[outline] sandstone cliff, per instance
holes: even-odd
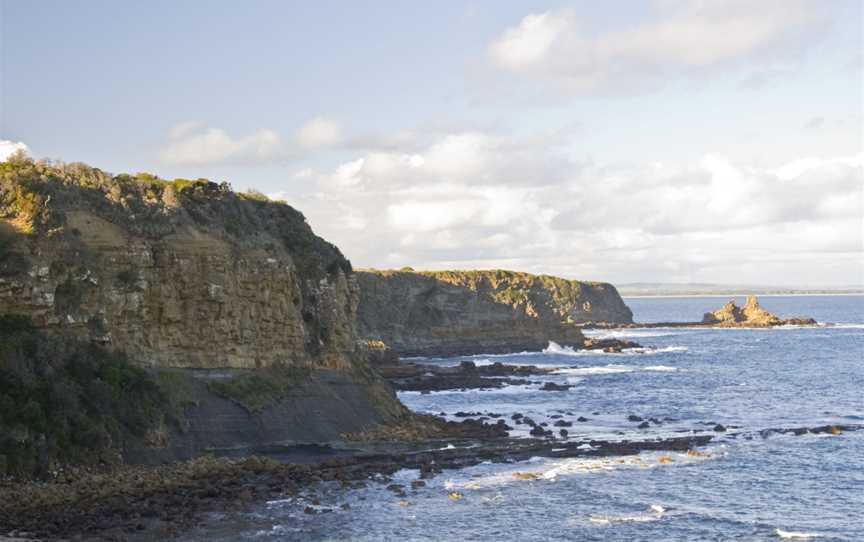
[[[29,315],[38,328],[74,334],[125,351],[147,364],[160,367],[255,368],[281,363],[339,366],[355,348],[353,320],[359,295],[348,262],[334,246],[314,235],[301,214],[287,205],[234,193],[226,186],[205,181],[168,183],[151,177],[110,176],[85,166],[43,166],[28,163],[4,164],[0,192],[0,225],[5,231],[7,257],[0,272],[0,313]]]
[[[364,270],[355,273],[360,286],[360,301],[358,311],[358,329],[361,337],[383,341],[402,355],[415,356],[496,353],[544,349],[551,340],[564,345],[582,346],[585,340],[578,325],[589,322],[632,323],[632,314],[611,284],[574,281],[554,277],[506,271],[452,271],[430,272]]]
[[[97,344],[110,351],[125,352],[133,362],[156,374],[179,368],[197,370],[190,384],[196,391],[184,435],[173,439],[187,450],[201,451],[212,445],[252,445],[276,442],[335,440],[341,432],[356,431],[393,420],[406,412],[384,382],[368,371],[356,337],[355,321],[359,292],[350,264],[337,248],[314,234],[301,213],[284,203],[273,202],[260,195],[234,193],[228,185],[201,180],[166,181],[147,174],[113,176],[81,164],[51,164],[19,158],[0,164],[0,315],[27,317],[38,332],[66,340]],[[258,391],[257,385],[273,402],[252,412],[243,400]],[[230,415],[232,428],[255,427],[238,436],[216,419]],[[256,374],[267,369],[290,375],[282,380]]]

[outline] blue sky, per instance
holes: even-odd
[[[164,177],[208,177],[284,198],[304,212],[317,232],[337,243],[357,266],[504,267],[590,279],[842,285],[863,283],[862,86],[862,3],[856,2],[763,1],[527,2],[446,2],[439,5],[401,2],[62,2],[2,0],[0,140],[25,145],[32,156],[83,162],[111,171],[152,171]]]

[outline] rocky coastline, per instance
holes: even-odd
[[[395,499],[403,499],[424,485],[424,481],[450,469],[464,468],[485,461],[510,463],[535,457],[584,458],[633,455],[648,451],[677,452],[693,455],[707,455],[698,450],[714,440],[711,434],[693,434],[677,437],[629,441],[588,440],[563,442],[553,439],[466,438],[424,442],[422,447],[407,445],[401,451],[381,452],[372,447],[344,450],[339,454],[324,448],[312,452],[294,451],[305,456],[304,461],[285,462],[254,455],[238,459],[205,457],[158,467],[122,466],[107,470],[80,469],[64,471],[52,480],[40,483],[0,480],[0,536],[15,540],[90,540],[139,541],[171,538],[205,521],[208,513],[230,514],[248,512],[256,503],[298,496],[308,502],[306,514],[327,512],[318,508],[316,492],[323,484],[335,484],[346,491],[371,484],[386,484]],[[808,427],[774,428],[728,435],[734,438],[766,438],[778,434],[798,435],[815,434],[841,435],[846,432],[864,429],[864,424]],[[400,469],[417,469],[421,475],[410,487],[391,483],[390,476]]]
[[[148,174],[112,175],[80,164],[64,165],[21,160],[0,165],[0,384],[0,535],[27,539],[148,540],[166,538],[196,525],[207,511],[243,511],[258,501],[295,496],[331,481],[348,489],[359,484],[382,483],[399,468],[418,469],[423,477],[484,462],[513,462],[535,457],[598,457],[664,450],[696,453],[727,427],[685,429],[681,435],[618,441],[571,437],[575,425],[589,420],[559,413],[540,423],[518,412],[507,418],[493,412],[456,412],[457,421],[412,412],[399,401],[396,391],[482,390],[529,384],[544,392],[565,392],[573,385],[542,380],[556,370],[543,366],[464,362],[450,367],[399,358],[541,351],[553,341],[567,347],[617,354],[641,347],[632,341],[586,337],[582,329],[673,327],[767,327],[817,324],[812,318],[781,319],[763,310],[752,296],[742,308],[731,302],[697,322],[638,324],[613,285],[508,271],[355,271],[339,249],[314,234],[302,215],[290,206],[202,179],[167,181]],[[857,426],[765,430],[798,434],[856,430]],[[627,420],[641,430],[663,424],[662,420],[631,415]],[[529,438],[511,438],[515,426],[529,430]],[[411,488],[392,487],[395,496],[405,496]]]

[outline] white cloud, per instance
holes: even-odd
[[[188,165],[204,165],[217,163],[262,161],[271,159],[277,156],[282,146],[281,138],[274,130],[260,129],[246,136],[234,137],[222,129],[205,127],[199,123],[191,122],[184,122],[173,127],[169,133],[169,144],[159,152],[159,159],[167,164]]]
[[[333,120],[322,117],[317,117],[307,121],[299,128],[295,134],[295,141],[301,148],[312,149],[336,145],[342,141],[342,130],[340,125]]]
[[[0,162],[5,161],[13,154],[20,151],[27,153],[29,148],[22,142],[15,142],[7,140],[0,140]]]
[[[247,135],[235,136],[220,128],[209,127],[199,121],[188,121],[179,123],[168,129],[168,143],[157,153],[161,162],[169,164],[196,166],[226,163],[257,163],[286,158],[298,158],[315,151],[342,144],[343,140],[341,125],[333,121],[320,116],[307,121],[300,126],[289,141],[285,141],[279,133],[271,129],[261,128]]]
[[[529,139],[470,132],[445,135],[414,153],[369,152],[326,171],[305,170],[303,181],[317,184],[316,195],[294,201],[306,214],[316,232],[339,245],[358,266],[412,265],[417,268],[504,267],[576,277],[615,280],[687,280],[787,284],[814,281],[854,282],[861,265],[864,206],[864,156],[832,158],[805,158],[771,168],[736,163],[720,155],[707,155],[693,163],[653,163],[633,166],[587,165],[568,159],[554,139]],[[831,275],[820,271],[832,267]]]
[[[506,30],[489,44],[487,53],[493,67],[528,80],[553,83],[558,88],[573,93],[631,89],[634,85],[678,73],[692,72],[747,58],[777,46],[816,20],[805,0],[766,0],[754,3],[735,0],[694,2],[673,0],[656,3],[656,17],[627,27],[595,34],[575,10],[567,9],[527,15],[517,25]]]

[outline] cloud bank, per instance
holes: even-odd
[[[303,153],[337,145],[342,141],[341,127],[336,121],[323,117],[316,117],[305,122],[297,129],[292,138],[286,141],[277,131],[264,127],[246,135],[235,136],[220,128],[209,127],[199,122],[194,121],[180,122],[168,130],[168,141],[158,153],[159,160],[164,164],[191,166],[200,166],[218,164],[243,164],[264,163],[293,158]]]
[[[568,158],[565,142],[554,137],[520,138],[477,132],[444,135],[418,152],[368,152],[328,170],[304,169],[296,175],[318,187],[314,194],[294,202],[307,215],[315,230],[344,249],[356,264],[386,267],[409,265],[421,268],[502,267],[588,278],[632,277],[636,269],[645,280],[682,281],[692,280],[794,284],[820,265],[847,266],[847,277],[861,266],[864,201],[864,156],[803,158],[775,168],[758,167],[710,154],[692,163],[669,164],[603,165],[580,163]]]
[[[766,0],[754,3],[737,0],[694,2],[672,0],[657,2],[654,17],[623,28],[597,33],[570,8],[529,14],[516,25],[505,30],[488,45],[487,56],[493,68],[522,79],[552,85],[558,90],[575,94],[608,91],[620,92],[676,75],[691,73],[742,60],[768,52],[819,22],[805,0]]]

